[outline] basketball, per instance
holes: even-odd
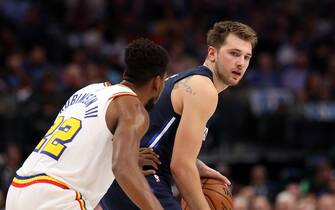
[[[232,195],[230,189],[225,184],[220,181],[215,179],[205,178],[201,179],[202,185],[202,189],[206,199],[210,206],[211,210],[233,210],[233,206]],[[182,210],[191,210],[188,206],[188,205],[184,199],[183,200],[182,198],[181,203]]]

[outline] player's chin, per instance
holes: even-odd
[[[240,79],[236,79],[234,78],[230,80],[230,82],[229,86],[233,86],[237,85],[240,81]]]

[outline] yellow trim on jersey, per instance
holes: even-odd
[[[54,185],[64,189],[69,189],[69,187],[64,183],[60,181],[45,174],[37,174],[39,175],[29,176],[20,176],[16,175],[13,180],[12,183],[13,186],[16,187],[20,188],[24,187],[37,183],[46,183]]]
[[[32,185],[32,184],[43,183],[51,184],[59,187],[63,189],[70,189],[66,184],[58,180],[43,173],[44,174],[39,174],[32,176],[22,176],[16,175],[13,180],[11,184],[13,186],[19,188],[23,188]],[[82,195],[80,192],[76,191],[75,190],[76,195],[75,200],[77,200],[79,204],[81,210],[86,210],[86,206],[85,202],[82,197]]]
[[[76,199],[78,202],[80,206],[80,209],[82,210],[86,210],[86,207],[85,202],[82,198],[82,194],[80,192],[76,192]]]

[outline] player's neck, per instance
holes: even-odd
[[[213,76],[213,83],[215,87],[216,88],[218,93],[222,92],[223,91],[229,87],[227,84],[226,84],[221,80],[220,79],[216,72],[215,70],[214,72],[214,63],[211,62],[206,59],[203,65],[205,66],[212,72]]]
[[[144,104],[145,104],[149,101],[150,97],[147,96],[146,92],[147,92],[144,86],[142,87],[140,87],[131,82],[124,80],[120,82],[120,84],[125,86],[129,88],[136,93],[137,96],[140,101]]]

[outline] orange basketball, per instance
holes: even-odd
[[[214,179],[203,178],[205,179],[201,179],[203,192],[207,201],[208,202],[211,209],[212,210],[233,210],[233,206],[232,195],[230,190],[225,184],[218,180]],[[188,205],[184,199],[183,200],[182,198],[181,203],[182,210],[191,210],[188,206]]]

